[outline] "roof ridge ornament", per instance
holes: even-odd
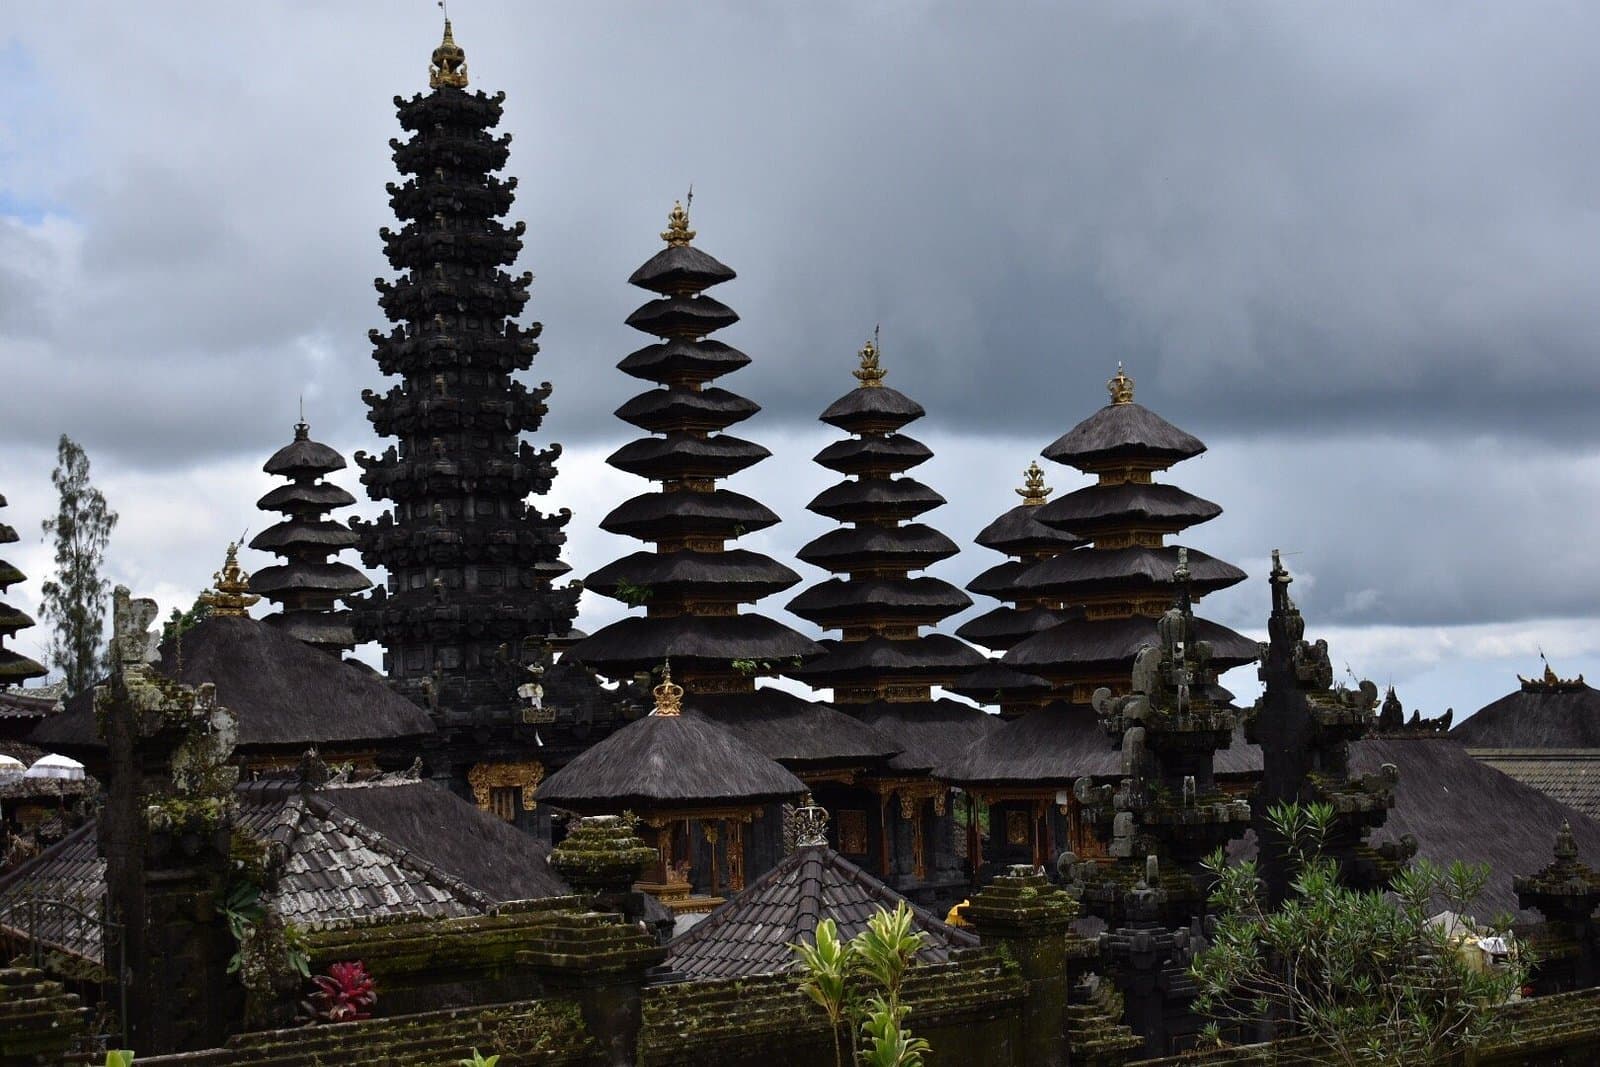
[[[875,326],[873,336],[863,346],[858,353],[860,366],[851,373],[858,380],[860,388],[880,388],[888,371],[880,366],[879,326]]]
[[[441,43],[433,50],[429,70],[429,86],[436,90],[444,87],[463,89],[468,85],[468,73],[464,50],[454,41],[451,20],[446,15]]]
[[[1031,462],[1024,474],[1024,487],[1012,490],[1021,497],[1024,505],[1031,506],[1041,505],[1048,501],[1050,495],[1053,490],[1045,484],[1044,472],[1036,460]]]
[[[198,598],[200,602],[210,607],[212,615],[219,617],[245,617],[250,606],[262,599],[249,591],[249,574],[240,567],[237,560],[238,542],[229,542],[223,568],[214,574],[212,589],[201,593]]]
[[[659,234],[669,247],[689,247],[697,232],[691,229],[688,211],[682,201],[675,200],[674,205],[669,213],[667,229]],[[692,203],[692,190],[690,195]]]
[[[670,660],[663,662],[663,681],[654,687],[655,707],[653,715],[663,717],[681,717],[684,688],[672,681],[670,671]]]
[[[803,796],[801,805],[793,811],[793,824],[795,832],[795,844],[796,848],[815,847],[827,847],[827,833],[829,814],[826,809],[816,803],[811,793],[807,792]]]
[[[1111,404],[1116,405],[1132,404],[1134,400],[1135,379],[1125,373],[1123,363],[1119,360],[1116,373],[1106,384],[1111,398]]]

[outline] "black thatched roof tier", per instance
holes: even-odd
[[[308,478],[347,468],[347,463],[343,456],[333,448],[310,439],[297,433],[296,439],[276,452],[267,460],[262,469],[269,474],[283,476],[293,479]]]
[[[185,633],[179,645],[171,639],[163,644],[156,672],[191,685],[214,682],[218,701],[238,716],[238,749],[287,749],[298,755],[309,743],[333,750],[343,746],[420,737],[435,730],[424,710],[393,692],[380,676],[341,661],[248,617],[211,616]],[[34,743],[61,752],[105,749],[95,721],[92,690],[73,697],[62,714],[42,724],[35,732]]]
[[[846,475],[899,473],[932,459],[932,452],[925,444],[900,434],[891,434],[883,437],[851,438],[830,444],[817,453],[814,461],[824,467]]]
[[[1035,512],[1039,522],[1091,539],[1099,532],[1125,529],[1132,527],[1173,532],[1207,521],[1221,514],[1221,507],[1173,485],[1144,483],[1124,483],[1116,485],[1090,485],[1042,505]]]
[[[336,561],[324,563],[292,563],[263,567],[251,576],[250,589],[254,592],[267,596],[294,591],[316,591],[340,595],[368,589],[372,584],[369,578],[351,565]]]
[[[257,507],[262,510],[279,511],[290,511],[301,507],[325,511],[355,504],[355,497],[339,485],[323,482],[308,483],[290,483],[276,487],[257,500]]]
[[[1039,552],[1055,552],[1068,550],[1087,543],[1084,539],[1039,521],[1042,505],[1020,504],[1010,509],[979,531],[974,540],[978,545],[1005,553],[1021,555]]]
[[[959,549],[950,538],[921,522],[896,526],[863,525],[832,530],[812,540],[797,551],[797,558],[807,563],[838,573],[858,570],[869,566],[874,568],[921,569],[957,554]]]
[[[750,363],[749,356],[720,341],[705,339],[695,340],[674,339],[644,347],[622,358],[617,367],[633,377],[658,382],[705,382],[737,370]]]
[[[1002,599],[1012,599],[1011,594],[1017,577],[1032,564],[1022,560],[1007,560],[984,570],[967,583],[965,588],[970,592]]]
[[[912,703],[875,702],[848,706],[848,713],[873,728],[903,750],[889,763],[889,769],[898,772],[926,772],[949,763],[988,734],[1002,726],[1002,720],[964,703],[952,699]]]
[[[304,643],[327,647],[349,648],[355,644],[351,621],[350,612],[302,612],[270,615],[261,620],[266,625]]]
[[[891,433],[926,414],[923,407],[897,390],[885,385],[869,389],[853,389],[830,405],[818,418],[824,422],[856,434],[882,434]]]
[[[860,621],[865,616],[909,624],[932,624],[966,609],[972,603],[969,597],[944,580],[929,576],[912,578],[830,579],[806,589],[787,604],[788,611],[825,629],[837,628]]]
[[[33,620],[28,614],[0,601],[0,688],[20,684],[29,679],[43,676],[48,673],[45,667],[32,659],[3,647],[4,640],[20,630],[33,625]],[[0,595],[5,594],[9,587],[25,579],[21,571],[8,562],[0,559]],[[4,523],[0,523],[0,545],[14,543],[19,540],[16,530]],[[0,508],[7,507],[5,497],[0,494]]]
[[[978,945],[978,939],[971,931],[954,928],[896,893],[884,884],[826,846],[803,846],[669,944],[669,968],[696,980],[728,979],[795,970],[798,962],[790,944],[815,942],[816,925],[823,919],[833,920],[842,939],[849,940],[866,929],[869,920],[881,910],[894,910],[901,902],[910,905],[913,929],[925,935],[915,957],[921,963],[947,963],[955,950]]]
[[[647,333],[666,338],[696,339],[734,324],[739,320],[738,313],[710,296],[698,295],[693,297],[669,296],[647,302],[627,317],[626,324]]]
[[[1473,911],[1482,918],[1509,911],[1524,920],[1537,921],[1537,913],[1519,910],[1512,882],[1514,876],[1536,873],[1549,865],[1553,841],[1564,820],[1569,822],[1582,858],[1593,866],[1600,860],[1600,823],[1473,758],[1462,745],[1450,738],[1410,739],[1375,738],[1354,742],[1350,747],[1350,767],[1354,774],[1376,773],[1385,762],[1396,766],[1399,772],[1394,805],[1383,827],[1373,838],[1394,840],[1411,833],[1418,842],[1417,858],[1444,864],[1457,860],[1489,864],[1492,874]]]
[[[726,730],[703,717],[683,715],[652,715],[623,727],[585,751],[541,783],[535,795],[539,801],[585,813],[652,812],[708,806],[756,805],[790,798],[805,792],[806,786],[790,772]]]
[[[894,478],[866,478],[841,482],[819,493],[807,506],[808,511],[843,522],[854,522],[880,519],[895,520],[909,519],[943,505],[946,499],[921,482],[909,477]]]
[[[1109,404],[1081,422],[1045,449],[1042,454],[1049,459],[1088,471],[1132,460],[1167,466],[1202,453],[1207,446],[1136,402]]]
[[[632,398],[616,409],[615,414],[624,421],[651,432],[666,432],[676,430],[715,432],[749,418],[760,411],[760,405],[722,388],[693,389],[682,387],[668,387],[648,391]]]
[[[317,794],[335,809],[346,814],[413,854],[448,872],[497,901],[527,900],[567,894],[570,890],[548,863],[549,846],[536,836],[525,833],[496,816],[457,798],[433,781],[329,787]]]
[[[1050,629],[1068,618],[1065,612],[1039,607],[1020,609],[1007,606],[1000,606],[966,622],[955,631],[958,637],[993,650],[1004,650],[1037,633]]]
[[[743,494],[720,488],[710,492],[652,492],[635,496],[612,510],[600,523],[600,528],[608,532],[648,540],[696,534],[715,534],[728,538],[767,528],[779,522],[779,517],[766,506]]]
[[[1128,548],[1074,550],[1033,564],[1020,573],[1013,582],[1013,590],[1070,601],[1079,598],[1110,593],[1143,594],[1173,588],[1173,575],[1178,563],[1178,546],[1158,548],[1133,546]],[[1197,597],[1235,585],[1247,577],[1242,570],[1197,550],[1189,549],[1190,590]]]
[[[656,668],[665,660],[688,667],[727,671],[735,660],[771,661],[777,663],[818,658],[825,652],[821,646],[784,625],[756,613],[731,616],[628,617],[614,622],[572,646],[565,655],[616,679]]]
[[[882,763],[898,753],[899,747],[866,725],[827,704],[807,700],[775,687],[760,687],[752,694],[714,694],[685,696],[684,712],[711,720],[762,753],[796,772],[845,767],[858,767]]]
[[[1056,706],[1036,709],[992,731],[938,769],[940,776],[962,786],[1069,786],[1078,778],[1119,776],[1123,773],[1120,747],[1100,726],[1094,715]]]
[[[1133,659],[1143,647],[1160,647],[1156,618],[1136,616],[1130,618],[1068,621],[1020,642],[1001,658],[1005,664],[1022,670],[1049,675],[1058,669],[1127,666],[1130,670]],[[1220,671],[1254,661],[1258,655],[1258,643],[1210,620],[1195,618],[1195,638],[1212,644],[1212,660]]]
[[[1048,694],[1053,687],[1047,680],[1006,666],[996,661],[990,661],[944,688],[952,692],[984,704],[993,704],[1009,698],[1038,697]]]
[[[249,542],[249,547],[260,551],[277,552],[281,549],[298,549],[302,548],[332,552],[357,545],[359,537],[342,523],[331,520],[291,520],[277,523],[263,530]]]
[[[723,552],[707,552],[684,550],[669,552],[635,552],[601,568],[585,578],[584,587],[605,596],[618,597],[623,585],[649,590],[652,598],[675,599],[694,592],[701,599],[725,602],[752,602],[790,587],[799,581],[799,575],[766,555],[747,550],[731,549]]]
[[[960,676],[984,664],[986,657],[964,642],[944,634],[931,633],[899,640],[874,635],[863,640],[827,642],[827,656],[794,672],[795,676],[817,687],[856,684],[881,678],[920,679],[935,683]]]
[[[993,731],[937,771],[941,776],[962,786],[1068,787],[1080,777],[1119,779],[1125,775],[1120,742],[1109,736],[1092,713],[1056,703],[1030,712]],[[1261,749],[1244,741],[1242,731],[1236,731],[1231,747],[1217,752],[1214,767],[1215,773],[1234,775],[1260,773]]]
[[[630,284],[666,295],[679,294],[691,294],[735,278],[736,272],[708,254],[690,245],[670,245],[658,252],[632,273],[628,280]]]
[[[770,456],[769,450],[757,444],[726,434],[704,437],[686,432],[671,432],[662,437],[643,438],[624,445],[607,458],[607,463],[617,469],[651,479],[684,478],[723,478],[743,470]]]
[[[1450,737],[1474,748],[1523,749],[1600,749],[1600,692],[1581,682],[1571,682],[1558,687],[1524,687],[1485,706],[1450,731]]]

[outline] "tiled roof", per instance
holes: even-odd
[[[1484,763],[1593,818],[1600,818],[1600,749],[1506,749],[1468,748],[1469,753]]]
[[[815,846],[801,848],[669,944],[669,966],[695,979],[728,978],[785,971],[795,963],[788,943],[814,939],[816,924],[823,918],[832,918],[846,940],[865,929],[868,919],[880,909],[892,909],[905,899],[830,848]],[[948,962],[952,950],[978,944],[973,934],[950,926],[913,904],[914,927],[929,936],[917,958],[925,962]]]
[[[450,917],[485,913],[503,898],[497,887],[470,884],[474,870],[452,871],[341,809],[339,801],[354,794],[390,789],[383,799],[402,809],[439,809],[437,821],[470,829],[476,819],[490,817],[432,782],[378,783],[330,787],[302,794],[290,781],[253,782],[240,787],[237,826],[267,844],[278,877],[263,897],[286,919],[307,927],[338,923],[349,918],[398,914]],[[99,908],[105,893],[105,861],[98,854],[95,823],[89,823],[0,881],[0,928],[22,932],[28,927],[26,897],[69,901],[92,912]],[[100,955],[100,930],[93,924],[62,919],[45,923],[42,936],[75,955],[98,962]],[[508,828],[501,860],[513,868],[534,867],[543,861],[542,844]],[[566,891],[554,874],[545,870],[538,879],[521,879],[525,897]],[[522,848],[529,856],[509,855]]]

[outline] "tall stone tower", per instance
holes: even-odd
[[[537,674],[548,638],[569,633],[579,594],[577,585],[551,586],[568,569],[559,557],[569,513],[545,514],[526,501],[551,489],[559,445],[537,451],[520,437],[540,427],[550,385],[531,390],[511,376],[531,367],[541,326],[514,321],[528,300],[531,274],[507,274],[522,248],[524,224],[499,221],[512,207],[515,178],[501,179],[511,137],[489,132],[500,122],[504,95],[469,91],[466,61],[446,20],[443,41],[432,53],[429,93],[394,101],[408,140],[391,142],[395,164],[406,181],[387,186],[401,229],[380,231],[396,280],[377,280],[381,306],[395,327],[371,334],[380,371],[401,380],[384,394],[363,393],[375,431],[398,440],[378,456],[355,453],[369,495],[392,505],[375,523],[354,523],[365,565],[387,569],[388,584],[361,603],[353,619],[356,639],[382,642],[386,672],[399,690],[430,709],[442,735],[429,760],[431,773],[484,800],[495,790],[521,790],[506,809],[520,821],[547,762],[563,762],[578,746],[539,702]]]

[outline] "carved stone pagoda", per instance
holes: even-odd
[[[1178,551],[1166,538],[1218,516],[1222,509],[1175,486],[1155,483],[1153,475],[1205,451],[1204,444],[1134,401],[1134,381],[1120,368],[1108,382],[1111,402],[1046,448],[1043,456],[1096,477],[1096,482],[1038,507],[1036,521],[1092,541],[1090,548],[1060,553],[1017,574],[1012,590],[1082,608],[1082,614],[1017,643],[1003,658],[1005,665],[1047,678],[1073,705],[1087,705],[1097,687],[1125,693],[1129,666],[1141,647],[1157,643],[1156,624],[1172,601],[1170,585]],[[1257,653],[1253,642],[1223,626],[1197,618],[1197,638],[1209,642],[1219,672],[1251,661]],[[1190,549],[1190,583],[1194,598],[1234,585],[1246,577],[1237,567]]]
[[[1270,581],[1272,598],[1268,643],[1262,647],[1259,671],[1264,693],[1245,717],[1245,737],[1261,747],[1263,771],[1254,801],[1262,874],[1273,901],[1284,900],[1294,873],[1285,848],[1265,820],[1266,812],[1276,803],[1332,803],[1337,817],[1323,852],[1340,864],[1341,879],[1360,889],[1384,886],[1415,849],[1414,843],[1367,844],[1368,833],[1384,824],[1395,801],[1394,787],[1399,775],[1391,763],[1375,774],[1353,776],[1350,766],[1350,744],[1367,735],[1376,724],[1377,688],[1371,681],[1363,681],[1355,691],[1335,686],[1326,641],[1306,642],[1304,621],[1287,590],[1292,579],[1274,549]]]
[[[0,600],[0,689],[20,684],[28,679],[46,675],[48,671],[45,667],[32,659],[5,648],[4,641],[19,631],[34,625],[34,620],[26,613]],[[25,575],[6,560],[0,560],[0,596],[5,595],[9,587],[24,580]],[[0,545],[15,543],[19,538],[14,528],[4,523],[0,523]],[[4,496],[0,495],[0,508],[7,506]]]
[[[958,548],[948,537],[915,519],[944,503],[943,497],[905,472],[932,457],[929,448],[899,431],[925,413],[919,404],[884,383],[885,372],[875,340],[860,351],[858,386],[824,410],[820,420],[852,434],[818,453],[816,462],[847,477],[821,493],[807,507],[844,525],[803,545],[797,557],[837,575],[799,594],[787,607],[798,616],[841,635],[828,643],[828,655],[795,673],[811,685],[832,688],[834,704],[894,742],[902,750],[885,769],[866,780],[878,808],[867,820],[879,837],[881,877],[921,903],[940,900],[966,881],[954,848],[949,784],[932,774],[995,725],[995,720],[967,704],[933,697],[932,687],[949,684],[986,663],[982,655],[955,637],[922,631],[971,605],[970,598],[946,581],[929,575],[910,576],[956,554]],[[832,800],[841,826],[854,817],[859,798]]]
[[[1076,798],[1108,842],[1112,864],[1062,862],[1081,887],[1085,909],[1114,923],[1129,915],[1127,892],[1136,882],[1160,893],[1158,913],[1168,926],[1181,926],[1203,913],[1206,894],[1201,863],[1213,850],[1245,832],[1252,816],[1249,802],[1224,793],[1216,783],[1215,755],[1231,746],[1238,719],[1234,707],[1217,699],[1217,668],[1211,644],[1199,636],[1188,590],[1187,551],[1179,548],[1174,580],[1179,590],[1176,602],[1157,622],[1158,645],[1143,648],[1134,661],[1129,695],[1116,697],[1105,687],[1094,694],[1094,706],[1106,735],[1119,744],[1123,776],[1119,787],[1096,786],[1087,776],[1075,785]]]
[[[287,634],[339,657],[355,645],[349,611],[338,608],[338,600],[371,587],[371,581],[356,568],[333,557],[357,543],[357,535],[346,525],[327,516],[331,510],[352,505],[356,499],[342,487],[323,480],[327,474],[346,468],[346,461],[336,450],[310,439],[308,424],[302,420],[294,426],[294,440],[271,456],[262,469],[267,473],[287,478],[289,482],[270,491],[256,503],[261,510],[282,513],[285,518],[259,533],[249,547],[281,556],[285,562],[257,570],[250,580],[250,590],[278,604],[279,610],[262,620]]]
[[[688,213],[679,203],[670,212],[664,247],[631,275],[630,283],[659,295],[630,314],[627,324],[660,340],[628,355],[618,365],[625,373],[658,385],[621,405],[617,416],[649,434],[620,447],[607,461],[612,467],[659,483],[659,488],[628,499],[601,520],[602,529],[651,543],[654,550],[631,553],[588,576],[585,587],[645,612],[613,623],[572,646],[567,655],[613,678],[625,679],[670,659],[689,696],[755,693],[755,676],[776,673],[822,652],[814,642],[770,618],[738,609],[799,582],[793,570],[758,552],[729,547],[727,543],[780,521],[772,511],[745,495],[720,487],[719,482],[768,458],[768,449],[722,431],[758,412],[756,403],[709,383],[746,365],[750,357],[708,335],[738,321],[737,313],[704,291],[735,277],[735,272],[693,245]]]
[[[363,600],[354,615],[355,637],[384,644],[386,672],[398,690],[429,709],[440,729],[440,746],[429,755],[429,772],[478,797],[507,788],[522,791],[524,812],[547,764],[561,764],[581,747],[553,694],[543,693],[538,680],[550,639],[569,633],[580,588],[551,586],[568,568],[559,557],[569,513],[545,514],[526,502],[549,491],[560,446],[536,450],[519,436],[541,426],[549,384],[531,390],[511,377],[531,365],[541,327],[514,322],[526,303],[532,274],[507,274],[522,248],[523,223],[507,226],[499,220],[511,208],[516,179],[500,179],[511,136],[490,134],[501,118],[504,95],[468,91],[465,58],[446,21],[443,41],[432,55],[429,93],[394,101],[408,141],[390,141],[404,184],[388,186],[400,229],[380,231],[397,280],[375,282],[393,330],[371,336],[380,370],[401,380],[385,394],[363,393],[375,431],[399,441],[377,456],[355,454],[370,496],[392,505],[376,522],[353,522],[366,566],[387,569],[388,584]]]
[[[1570,823],[1564,822],[1556,835],[1552,862],[1535,874],[1515,877],[1512,884],[1520,907],[1536,909],[1546,920],[1546,928],[1538,939],[1539,993],[1544,993],[1593,987],[1600,979],[1600,932],[1593,915],[1600,904],[1600,874],[1581,862]]]
[[[1051,628],[1068,617],[1059,600],[1013,589],[1016,577],[1031,565],[1086,543],[1073,535],[1037,521],[1038,509],[1050,499],[1043,470],[1034,462],[1025,470],[1023,487],[1015,491],[1023,500],[980,531],[974,542],[1011,557],[985,571],[968,583],[967,590],[1003,601],[1001,605],[963,624],[956,632],[959,637],[1001,654],[1031,635]],[[998,705],[1001,718],[1012,719],[1051,700],[1051,686],[1042,678],[991,662],[961,680],[954,691],[985,704]]]

